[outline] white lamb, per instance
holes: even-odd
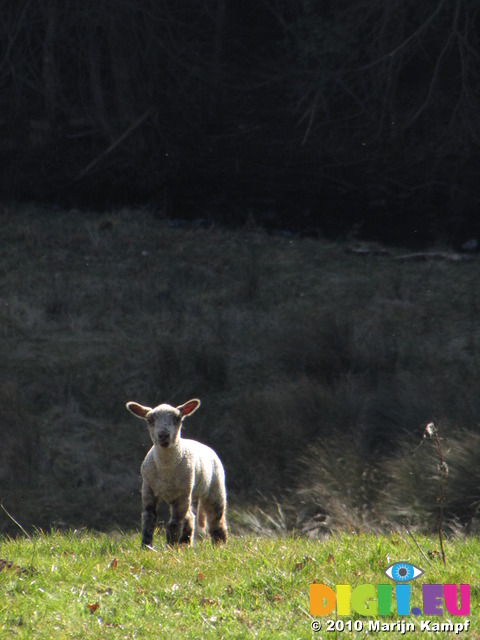
[[[146,420],[153,445],[141,465],[142,482],[142,546],[151,547],[157,515],[158,503],[164,499],[171,507],[171,518],[166,527],[167,543],[171,545],[176,543],[191,544],[193,540],[195,519],[191,504],[198,501],[197,513],[199,526],[203,528],[207,519],[209,533],[213,543],[226,542],[227,532],[225,513],[226,507],[226,494],[224,469],[218,456],[211,448],[197,441],[181,438],[180,433],[183,419],[194,412],[200,405],[200,400],[193,399],[176,408],[164,403],[152,409],[133,402],[127,402],[126,408],[136,416]]]

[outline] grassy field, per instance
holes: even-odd
[[[398,560],[406,560],[424,570],[425,574],[411,584],[411,605],[421,606],[421,583],[470,583],[471,589],[470,630],[453,637],[480,638],[480,618],[478,604],[480,595],[479,540],[474,538],[448,540],[445,544],[446,566],[441,562],[437,538],[418,536],[414,542],[409,535],[399,532],[384,536],[343,534],[330,536],[320,542],[294,536],[265,538],[249,536],[231,536],[226,546],[212,547],[208,541],[198,540],[192,548],[165,549],[163,539],[157,539],[157,553],[139,550],[139,535],[95,534],[84,530],[64,533],[36,533],[32,538],[0,539],[0,562],[4,567],[0,574],[0,637],[32,639],[73,638],[83,639],[154,638],[182,637],[191,639],[250,638],[285,638],[289,640],[308,638],[395,638],[402,637],[400,632],[366,632],[369,619],[392,623],[402,620],[397,615],[364,617],[354,614],[337,618],[343,622],[361,620],[364,626],[362,631],[327,632],[327,619],[335,620],[335,615],[314,618],[310,615],[309,584],[316,582],[332,586],[339,584],[384,584],[390,582],[383,573],[387,566]],[[432,635],[420,630],[420,620],[465,622],[465,617],[441,616],[402,617],[405,622],[415,622],[417,629],[406,637],[423,638]],[[313,620],[323,622],[322,632],[314,633],[310,627]]]
[[[0,497],[3,505],[33,537],[0,538],[0,638],[162,638],[180,632],[187,638],[225,638],[397,637],[396,632],[311,630],[308,584],[378,584],[387,580],[382,571],[395,560],[406,560],[426,571],[412,586],[412,604],[423,583],[468,583],[472,585],[469,638],[480,638],[478,571],[480,482],[480,329],[478,322],[480,292],[479,261],[409,260],[400,249],[368,254],[351,253],[354,244],[268,235],[253,223],[238,231],[173,224],[152,212],[126,210],[102,214],[3,206],[0,283]],[[148,435],[126,411],[125,401],[178,404],[199,396],[203,406],[185,426],[185,435],[213,445],[226,465],[231,539],[226,547],[213,548],[201,540],[191,549],[166,549],[157,537],[158,554],[140,551],[138,532],[140,516],[139,465],[150,445]],[[18,535],[18,526],[0,510],[0,531]],[[442,561],[438,529],[443,529],[446,566]],[[438,438],[428,436],[424,426],[433,420]],[[408,637],[425,637],[419,629]]]

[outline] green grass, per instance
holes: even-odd
[[[409,536],[400,532],[384,536],[343,534],[330,536],[320,542],[298,537],[257,538],[252,536],[231,536],[226,546],[212,547],[207,540],[198,540],[192,548],[168,549],[161,538],[157,539],[157,553],[140,550],[138,534],[94,534],[84,530],[64,533],[36,533],[32,538],[0,539],[0,558],[14,564],[0,572],[0,637],[33,639],[72,638],[86,639],[165,638],[181,636],[185,638],[289,638],[335,637],[335,633],[312,634],[308,584],[315,582],[333,586],[337,584],[378,584],[388,582],[382,571],[396,560],[407,560],[425,570],[425,575],[412,585],[411,605],[420,604],[421,583],[470,583],[472,588],[469,638],[480,638],[480,616],[477,604],[480,594],[479,539],[448,539],[445,544],[447,562],[444,568],[438,553],[438,539],[418,536],[415,544]],[[344,632],[336,637],[365,638],[365,632]],[[400,618],[393,614],[381,620],[392,622]],[[344,619],[363,619],[354,613]],[[375,637],[400,637],[392,633]],[[426,637],[419,632],[408,637]]]

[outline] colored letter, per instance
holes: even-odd
[[[392,584],[377,584],[378,606],[378,615],[391,615]]]
[[[350,615],[350,601],[351,585],[336,585],[337,615]]]
[[[356,587],[353,591],[351,597],[351,605],[354,611],[361,615],[376,615],[378,611],[378,606],[376,600],[376,593],[374,585],[364,584]],[[374,599],[371,603],[367,601]]]
[[[328,586],[321,584],[309,584],[310,604],[310,613],[314,616],[321,616],[331,614],[335,608],[336,599],[335,592]]]
[[[460,589],[460,608],[457,604],[457,585],[453,584],[444,584],[444,598],[447,611],[451,614],[457,616],[466,616],[470,614],[470,584],[463,584],[459,585]]]
[[[410,584],[396,584],[396,601],[397,615],[410,615]]]
[[[442,615],[443,613],[442,605],[443,585],[439,584],[422,584],[423,600],[423,615]],[[456,599],[456,592],[455,594],[455,601]]]

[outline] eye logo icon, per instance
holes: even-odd
[[[384,573],[387,577],[396,582],[405,583],[415,579],[424,573],[424,571],[414,565],[407,562],[397,562],[387,567]]]

